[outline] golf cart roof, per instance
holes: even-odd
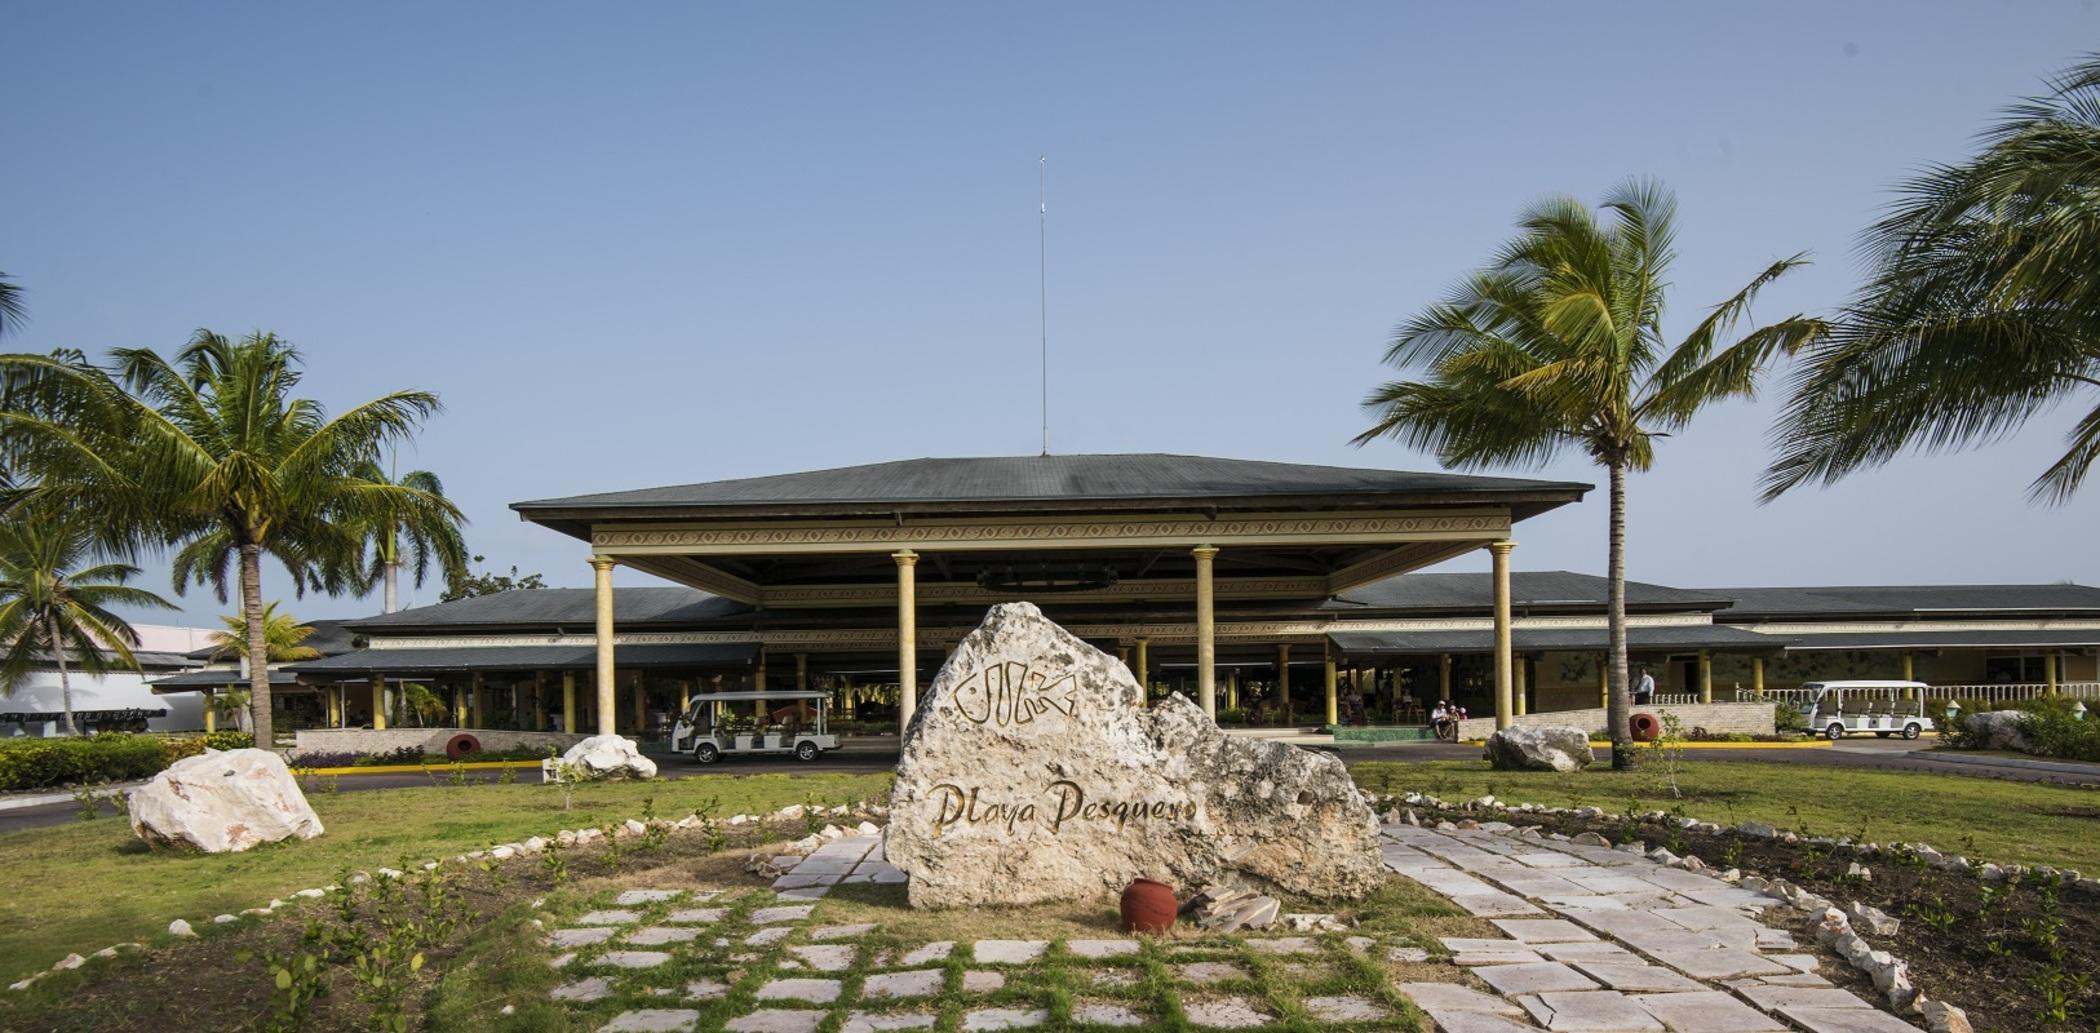
[[[694,694],[689,698],[695,702],[767,700],[776,699],[793,699],[818,700],[827,699],[830,693],[820,690],[744,690]]]
[[[1833,680],[1804,683],[1803,688],[1817,688],[1845,690],[1918,688],[1923,689],[1930,687],[1926,682],[1897,680]]]

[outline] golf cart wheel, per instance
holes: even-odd
[[[1902,730],[1902,735],[1905,740],[1915,740],[1919,738],[1922,732],[1921,726],[1916,723],[1907,723]]]
[[[720,759],[721,752],[718,746],[711,742],[701,742],[695,749],[693,754],[695,761],[701,764],[714,764]]]
[[[816,743],[809,741],[803,741],[795,746],[795,756],[802,761],[814,761],[821,753]]]
[[[1845,734],[1845,729],[1844,725],[1837,723],[1832,723],[1826,728],[1825,733],[1827,738],[1834,741],[1842,739]]]

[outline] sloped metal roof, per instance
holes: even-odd
[[[1446,493],[1587,492],[1590,484],[1451,474],[1337,467],[1166,454],[1110,454],[1056,456],[925,458],[748,478],[516,502],[511,507],[529,517],[548,510],[735,506],[781,504],[874,504],[1072,500],[1193,499],[1277,496],[1392,495]]]
[[[1695,625],[1627,628],[1629,648],[1644,651],[1710,649],[1740,654],[1776,654],[1786,647],[1790,639],[1721,626]],[[1494,647],[1492,630],[1408,632],[1334,632],[1328,639],[1345,654],[1363,656],[1490,652]],[[1519,626],[1512,630],[1513,649],[1520,652],[1549,650],[1602,651],[1608,648],[1608,629],[1526,628]]]
[[[433,627],[588,626],[595,623],[595,590],[553,588],[516,590],[409,609],[343,622],[351,630],[381,632]],[[688,587],[616,587],[614,599],[615,622],[623,627],[701,623],[748,610],[747,606]]]
[[[1942,615],[1952,613],[2100,611],[2100,588],[2070,583],[2049,584],[1785,587],[1704,588],[1706,594],[1736,600],[1732,607],[1716,615],[1716,620],[1829,615],[1880,615],[1893,616]]]
[[[591,670],[595,665],[595,647],[583,645],[488,646],[368,649],[288,666],[288,670],[300,675],[380,672],[390,676],[414,674],[504,670]],[[661,667],[723,667],[748,665],[757,655],[756,644],[616,645],[614,662],[619,669]]]
[[[1489,572],[1404,574],[1350,590],[1326,605],[1328,609],[1381,608],[1456,611],[1491,608],[1493,588]],[[1510,573],[1512,606],[1517,609],[1542,609],[1560,607],[1582,610],[1606,605],[1609,585],[1606,578],[1567,571],[1517,571]],[[1707,610],[1728,606],[1733,598],[1710,591],[1680,589],[1628,580],[1625,593],[1629,607]]]
[[[2070,630],[1978,630],[1960,631],[1934,630],[1929,622],[1921,622],[1915,629],[1886,632],[1813,633],[1792,635],[1787,650],[1791,652],[1866,649],[2004,648],[2009,649],[2062,649],[2100,646],[2100,629]]]

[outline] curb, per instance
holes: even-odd
[[[70,790],[32,795],[23,795],[0,798],[0,811],[28,808],[75,802],[76,798]],[[113,783],[105,788],[97,787],[93,794],[98,798],[106,798],[146,785],[144,780],[135,782]]]
[[[1819,739],[1800,742],[1685,742],[1673,745],[1686,749],[1701,750],[1724,750],[1728,749],[1763,750],[1825,749],[1834,745],[1832,741]],[[1593,749],[1610,749],[1613,745],[1610,741],[1593,741],[1589,742]],[[1464,745],[1485,746],[1485,739],[1466,740]],[[1652,745],[1648,743],[1635,743],[1635,749]]]
[[[433,772],[448,772],[456,769],[469,770],[491,770],[505,768],[540,768],[541,760],[521,760],[517,761],[492,761],[422,765],[384,765],[337,767],[319,767],[311,768],[292,766],[291,771],[295,777],[305,774],[335,776],[373,774],[393,774]]]

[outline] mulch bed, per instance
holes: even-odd
[[[2100,987],[2092,982],[2100,967],[2100,897],[2065,886],[2045,886],[2037,876],[1993,886],[1968,873],[1947,872],[1888,855],[1865,856],[1844,848],[1824,848],[1726,833],[1714,836],[1661,824],[1516,812],[1495,812],[1492,818],[1570,835],[1594,831],[1619,844],[1632,837],[1682,856],[1692,855],[1718,869],[1738,868],[1746,875],[1783,878],[1842,907],[1863,901],[1902,921],[1898,933],[1883,937],[1855,927],[1873,946],[1909,963],[1912,982],[1925,994],[1963,1008],[1978,1033],[2046,1033],[2100,1030]],[[1865,977],[1814,941],[1815,916],[1803,916],[1790,927],[1804,947],[1825,958],[1821,974],[1875,1002],[1886,1003]],[[1872,872],[1867,880],[1846,875],[1854,861]],[[1771,916],[1798,914],[1775,903]],[[1465,811],[1464,816],[1483,819],[1489,816]]]

